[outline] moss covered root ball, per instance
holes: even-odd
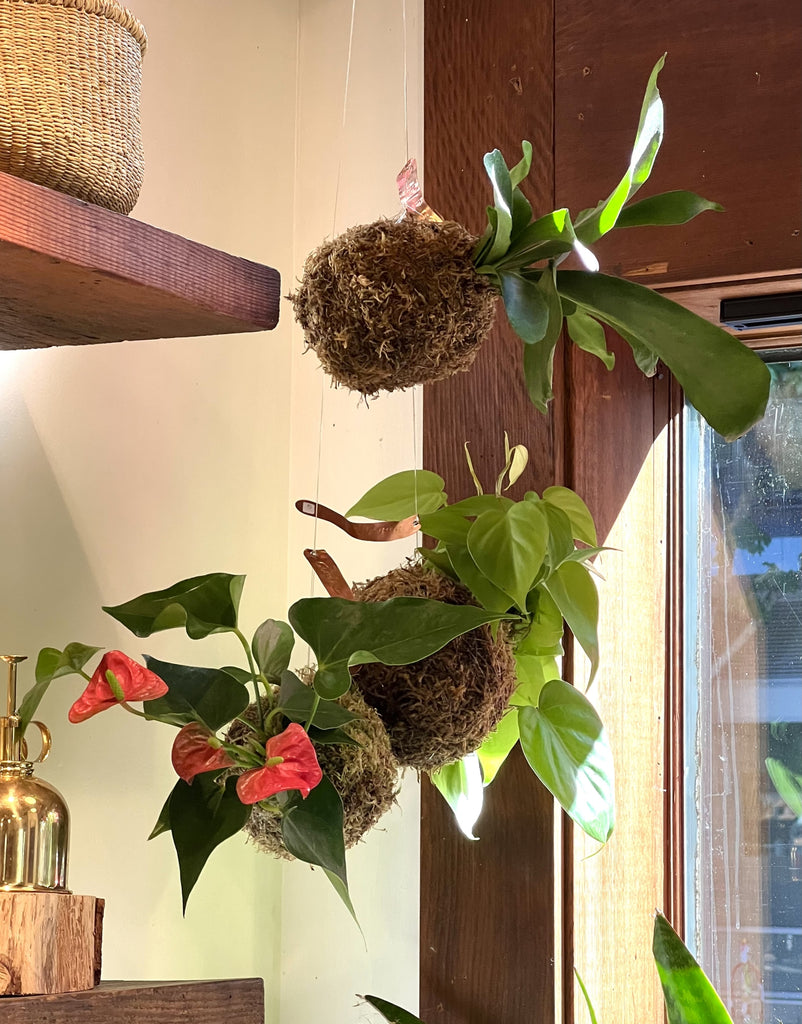
[[[354,671],[354,682],[368,704],[377,710],[386,726],[395,756],[401,765],[430,771],[452,762],[477,749],[503,716],[516,684],[515,662],[502,627],[494,640],[487,625],[456,638],[437,653],[415,664],[405,666],[363,665]],[[475,604],[467,588],[417,563],[411,563],[355,588],[355,596],[365,601],[381,601],[396,597],[426,597],[452,604]]]
[[[290,297],[308,347],[315,351],[326,373],[335,381],[366,396],[436,381],[470,367],[492,324],[498,292],[474,268],[472,260],[476,239],[455,222],[433,224],[409,219],[399,222],[383,220],[349,229],[308,255],[298,291]]]

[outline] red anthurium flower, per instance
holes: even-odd
[[[302,726],[293,722],[280,734],[269,739],[266,744],[266,763],[264,767],[246,772],[238,780],[236,788],[240,801],[244,804],[254,804],[282,791],[298,789],[304,799],[321,780],[323,775],[312,743]]]
[[[199,723],[191,723],[180,729],[174,741],[171,756],[173,766],[179,777],[190,784],[196,775],[211,770],[233,766],[234,762],[225,750],[208,742],[214,739],[214,734],[206,727]]]
[[[76,723],[84,721],[96,714],[119,703],[121,699],[127,701],[143,701],[157,698],[168,692],[168,687],[161,678],[119,651],[109,651],[102,658],[84,692],[72,706],[68,715],[70,722]],[[114,692],[108,678],[107,673],[111,673],[118,693]]]

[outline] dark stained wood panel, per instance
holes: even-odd
[[[0,998],[0,1024],[155,1024],[219,1024],[223,1020],[242,1024],[264,1024],[263,983],[261,979],[236,979],[221,981],[186,982],[105,982],[93,990],[59,995]]]
[[[524,1020],[550,1021],[555,1011],[553,801],[520,756],[512,756],[489,791],[474,844],[460,835],[442,798],[426,780],[423,785],[421,876],[421,1016],[429,1024],[520,1024]],[[425,190],[428,202],[441,213],[480,234],[492,192],[481,161],[485,152],[499,147],[510,165],[518,161],[522,139],[532,141],[535,154],[531,184],[523,186],[536,212],[553,209],[552,147],[553,13],[551,0],[506,0],[501,18],[498,6],[475,0],[427,0],[425,22]],[[479,476],[491,486],[503,460],[504,430],[512,443],[525,443],[533,461],[518,489],[540,489],[562,480],[561,350],[555,358],[557,400],[550,418],[540,414],[530,405],[521,376],[520,347],[500,308],[495,328],[470,371],[424,390],[424,465],[444,475],[451,500],[474,493],[462,450],[464,441],[471,441],[471,454]]]
[[[277,324],[280,293],[279,273],[271,268],[221,252],[129,218],[5,174],[0,174],[0,350],[166,337],[185,337],[271,329]]]
[[[607,196],[627,166],[648,71],[663,52],[669,54],[659,82],[666,111],[666,135],[651,178],[641,191],[645,195],[684,187],[724,204],[726,213],[707,213],[683,227],[641,228],[612,233],[595,247],[605,270],[652,283],[747,275],[798,267],[802,250],[802,17],[800,5],[783,0],[730,0],[726,3],[699,4],[694,0],[658,4],[650,0],[613,0],[602,8],[596,0],[571,0],[556,7],[556,189],[558,202],[577,212]]]

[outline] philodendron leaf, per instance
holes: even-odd
[[[168,691],[164,696],[142,703],[146,718],[180,727],[195,722],[200,722],[214,732],[232,720],[248,706],[249,698],[247,688],[222,669],[209,669],[162,662],[147,655],[145,659],[148,668],[162,679],[168,685]]]
[[[536,503],[522,501],[504,509],[486,511],[475,520],[468,533],[468,549],[472,558],[482,573],[498,588],[510,596],[521,611],[525,611],[527,595],[544,560],[548,539],[548,525],[544,515]]]
[[[777,792],[793,813],[798,818],[802,817],[802,776],[793,772],[780,760],[770,757],[765,760],[766,769]]]
[[[598,624],[599,607],[598,594],[595,585],[587,569],[577,562],[565,561],[543,582],[543,586],[555,602],[568,626],[590,661],[589,685],[596,673],[599,661]]]
[[[544,296],[548,309],[548,327],[541,341],[533,345],[524,345],[523,359],[525,380],[530,400],[544,415],[548,410],[548,403],[553,397],[552,385],[554,352],[561,333],[563,320],[563,310],[560,296],[556,288],[554,271],[551,267],[541,273],[537,281],[537,286]]]
[[[479,759],[476,753],[470,753],[457,762],[446,765],[430,774],[430,779],[449,805],[460,830],[468,839],[477,840],[472,830],[481,813],[483,801],[483,780]]]
[[[417,514],[431,513],[445,504],[448,498],[443,490],[444,480],[436,474],[426,470],[411,470],[397,473],[381,481],[364,494],[347,512],[347,516],[355,516],[380,521],[386,520],[395,521]]]
[[[348,889],[343,828],[343,807],[341,798],[331,781],[324,775],[320,783],[312,789],[304,800],[296,791],[286,802],[281,820],[282,837],[287,851],[300,860],[322,868],[354,919],[356,918]]]
[[[485,787],[491,784],[505,760],[519,739],[519,732],[517,710],[513,708],[507,711],[496,728],[483,742],[476,752],[482,772],[482,780]]]
[[[566,326],[571,340],[581,349],[597,357],[605,366],[609,372],[613,369],[615,362],[615,355],[608,351],[604,329],[600,323],[592,317],[578,310],[576,313],[566,318]]]
[[[74,643],[68,644],[62,652],[54,648],[45,648],[39,651],[35,671],[36,683],[25,696],[19,707],[19,735],[22,737],[33,718],[40,703],[53,680],[62,676],[80,672],[88,661],[103,648]]]
[[[334,598],[307,598],[296,602],[289,610],[290,622],[298,635],[311,646],[317,658],[318,668],[314,683],[315,688],[322,697],[332,700],[342,696],[350,686],[349,667],[377,662],[387,665],[401,665],[416,662],[436,652],[456,637],[483,624],[501,620],[506,616],[471,606],[456,606],[422,598],[395,598],[382,602],[363,602]]]
[[[221,573],[213,573],[184,580],[164,590],[147,593],[117,606],[106,606],[102,609],[139,637],[147,637],[158,631],[183,627],[191,639],[199,639],[215,633],[231,631],[237,628],[239,603],[246,576]]]
[[[365,995],[360,997],[380,1013],[389,1024],[425,1024],[422,1020],[406,1010],[388,1001],[376,996],[370,995]]]
[[[279,707],[283,715],[292,721],[307,724],[314,708],[314,727],[322,731],[338,729],[359,717],[334,702],[321,699],[312,686],[307,685],[292,672],[286,670],[282,675],[279,696]]]
[[[543,494],[543,500],[565,512],[572,526],[574,538],[584,543],[595,547],[598,542],[594,521],[586,504],[576,493],[568,488],[557,486],[547,487]]]
[[[712,985],[692,955],[664,916],[658,912],[655,918],[653,937],[653,955],[662,986],[669,1024],[733,1024],[732,1019]]]
[[[493,584],[482,572],[470,554],[467,546],[449,545],[448,550],[449,558],[459,581],[469,590],[479,605],[491,612],[503,613],[509,611],[512,605],[512,598]]]
[[[282,674],[288,667],[295,641],[293,631],[288,624],[280,620],[268,619],[257,628],[252,641],[252,651],[259,669],[269,682],[276,684],[280,681]]]
[[[703,212],[708,211],[722,212],[723,208],[719,203],[708,200],[692,192],[683,190],[675,190],[650,197],[627,205],[622,209],[615,226],[621,228],[640,226],[664,226],[684,224]]]
[[[596,317],[609,324],[627,340],[634,337],[667,365],[683,388],[687,399],[725,440],[733,440],[745,432],[764,415],[769,392],[770,376],[767,367],[755,353],[725,331],[650,289],[622,279],[576,271],[563,271],[556,274],[559,292]]]
[[[655,64],[648,81],[642,105],[638,127],[628,168],[623,177],[609,197],[592,210],[585,211],[577,217],[575,224],[576,235],[584,242],[590,244],[613,228],[624,205],[649,177],[663,137],[663,106],[657,86],[657,77],[664,64],[665,55]]]
[[[543,688],[537,708],[525,706],[518,711],[521,746],[532,769],[573,820],[591,837],[603,843],[609,839],[614,827],[614,782],[612,754],[600,719],[594,708],[582,693],[561,679],[548,681]]]
[[[250,816],[251,808],[242,804],[236,793],[237,777],[231,776],[221,785],[212,777],[214,773],[203,773],[195,777],[191,785],[179,779],[169,799],[169,824],[178,858],[184,911],[191,892],[210,855],[216,847],[242,829]]]

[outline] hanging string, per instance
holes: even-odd
[[[405,163],[410,159],[409,134],[408,93],[408,50],[407,27],[407,5],[406,0],[402,0],[402,26],[403,48],[403,92],[404,114],[405,148]]]

